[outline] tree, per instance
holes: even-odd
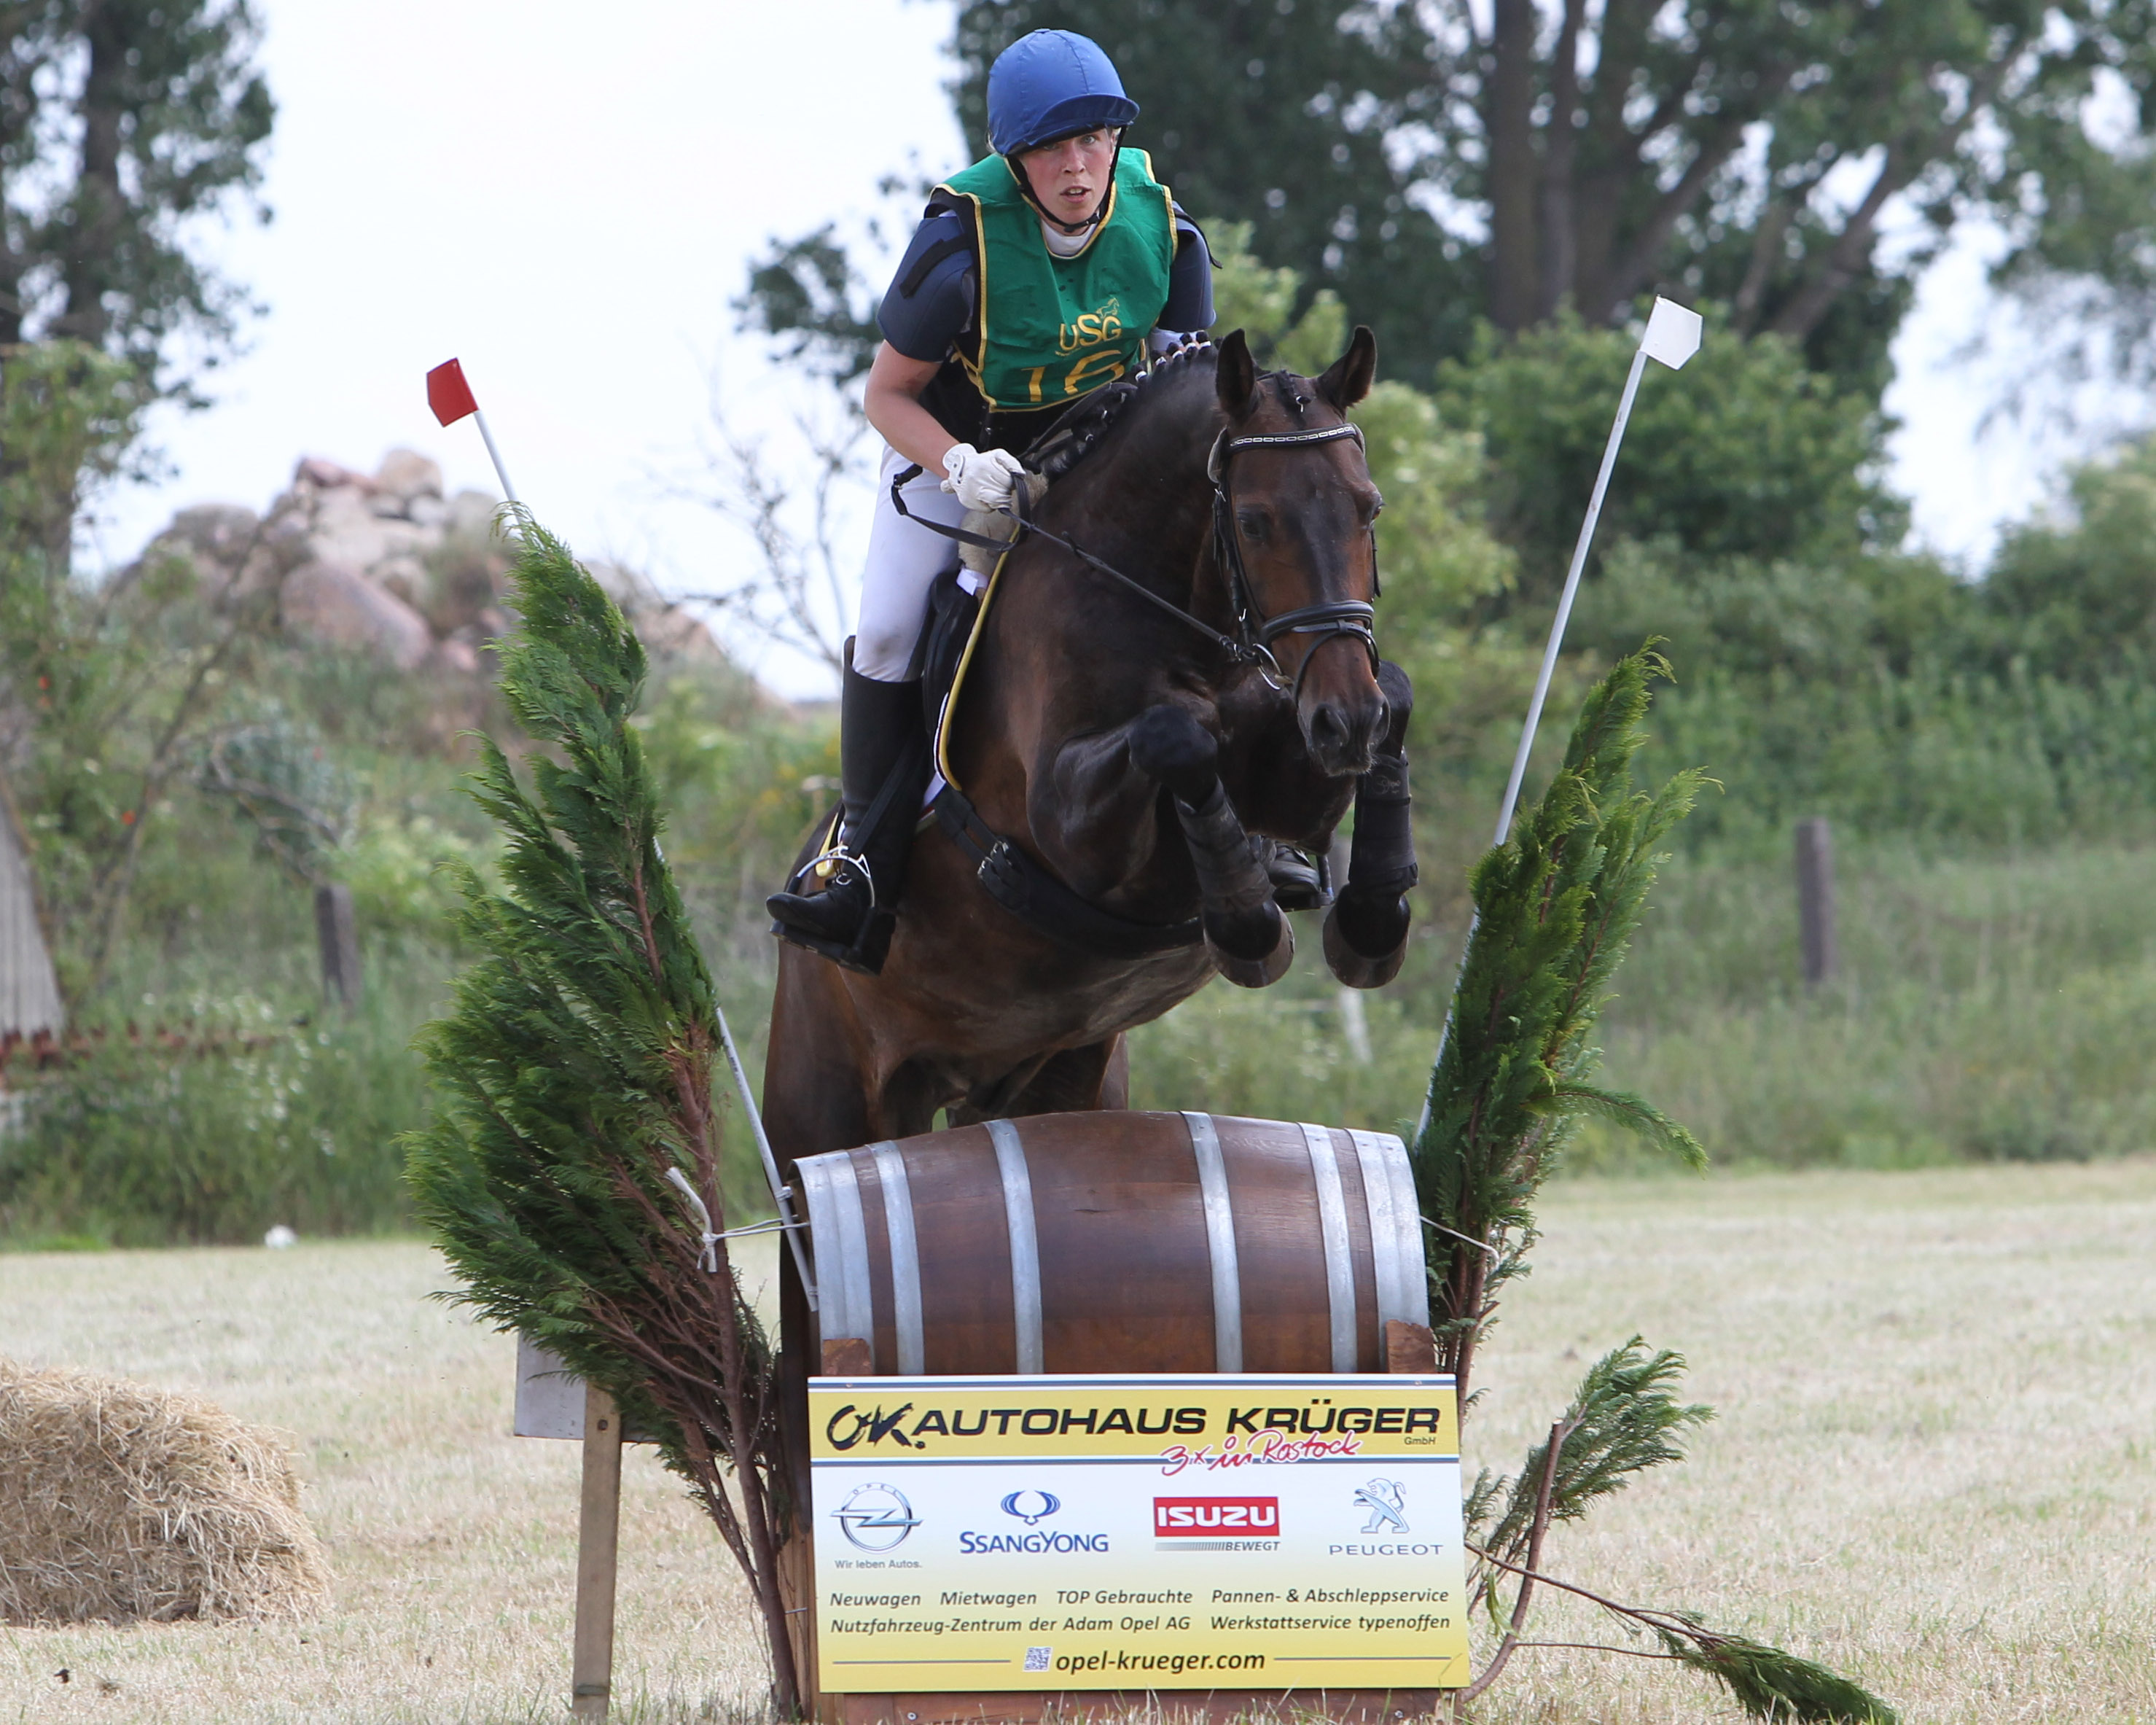
[[[646,653],[619,611],[558,543],[521,513],[514,595],[523,622],[504,651],[502,690],[515,721],[550,751],[532,756],[528,792],[501,747],[486,739],[474,793],[507,839],[500,893],[464,869],[465,931],[480,957],[455,982],[455,1006],[420,1041],[436,1097],[433,1121],[408,1141],[410,1177],[420,1211],[465,1285],[459,1300],[557,1352],[581,1377],[613,1393],[625,1418],[655,1432],[667,1466],[686,1480],[748,1580],[765,1628],[777,1716],[796,1717],[799,1695],[777,1565],[792,1516],[779,1439],[776,1357],[730,1258],[713,1072],[721,1043],[715,988],[659,841],[663,817],[638,730],[631,723],[646,682]]]
[[[249,0],[0,0],[0,348],[51,337],[77,340],[136,363],[146,377],[192,400],[176,347],[191,340],[194,361],[214,365],[250,307],[243,289],[223,277],[187,241],[190,225],[259,186],[275,106],[254,59],[260,30]]]
[[[6,353],[0,379],[0,762],[20,797],[60,983],[72,1010],[103,985],[121,938],[145,838],[228,699],[233,681],[275,610],[274,592],[212,605],[203,601],[186,559],[154,550],[130,570],[95,586],[72,571],[67,553],[81,497],[125,471],[149,395],[135,366],[76,342],[57,341]]]
[[[1835,0],[1802,8],[1778,0],[1494,1],[1486,11],[1458,0],[1383,8],[1313,0],[963,0],[954,41],[963,67],[955,96],[970,138],[981,136],[987,65],[1004,46],[1031,28],[1059,24],[1092,33],[1128,73],[1144,111],[1132,136],[1200,219],[1252,220],[1260,255],[1341,294],[1353,320],[1372,323],[1408,376],[1466,349],[1476,312],[1508,332],[1548,322],[1568,304],[1591,325],[1611,322],[1649,290],[1726,301],[1739,335],[1772,331],[1800,342],[1811,364],[1882,388],[1887,348],[1918,272],[1960,219],[1990,217],[2012,236],[2001,279],[2031,283],[2065,277],[2108,285],[2122,317],[2156,305],[2146,106],[2156,92],[2156,16],[2148,0]],[[1919,239],[1882,252],[1881,219],[1896,198],[1919,219]],[[2116,118],[2105,134],[2091,106],[2101,95]]]
[[[2156,658],[2156,439],[2144,439],[2107,459],[2083,465],[2070,476],[2071,512],[2064,518],[2028,522],[2005,534],[1979,593],[1991,636],[1989,657],[2000,666],[2018,659],[2041,674],[2091,683],[2104,672],[2140,672]]]
[[[1664,539],[1690,560],[1768,555],[1820,566],[1899,542],[1907,527],[1907,508],[1879,483],[1887,425],[1867,392],[1809,371],[1793,341],[1770,335],[1746,342],[1717,319],[1697,360],[1676,374],[1660,370],[1643,382],[1604,507],[1602,541]],[[1437,399],[1448,420],[1481,433],[1491,466],[1489,507],[1491,528],[1520,551],[1522,596],[1553,601],[1578,530],[1636,341],[1629,332],[1587,327],[1568,312],[1544,327],[1503,338],[1486,325],[1466,359],[1441,367]]]

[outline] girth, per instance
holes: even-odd
[[[1038,933],[1076,950],[1108,957],[1132,958],[1196,945],[1204,938],[1201,918],[1168,925],[1144,924],[1108,912],[1085,899],[1053,876],[1015,843],[988,828],[965,794],[947,780],[932,804],[940,826],[975,868],[977,879],[988,896]]]

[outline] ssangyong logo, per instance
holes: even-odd
[[[1153,1501],[1154,1532],[1158,1537],[1243,1540],[1277,1540],[1281,1527],[1277,1497],[1156,1497]]]
[[[959,1536],[960,1553],[968,1556],[998,1553],[1065,1554],[1083,1552],[1106,1552],[1111,1548],[1106,1534],[1040,1529],[1039,1523],[1060,1511],[1063,1503],[1055,1494],[1040,1490],[1023,1490],[1006,1495],[999,1502],[1004,1513],[1024,1523],[1029,1531],[1024,1533],[962,1531]]]
[[[1021,1491],[1006,1496],[1000,1502],[1004,1512],[1022,1521],[1029,1527],[1037,1526],[1040,1521],[1055,1513],[1060,1507],[1060,1501],[1054,1494],[1039,1491]]]
[[[834,1514],[848,1541],[858,1549],[875,1552],[889,1552],[901,1544],[920,1523],[906,1498],[892,1486],[870,1483],[855,1489]]]

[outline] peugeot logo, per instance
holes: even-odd
[[[901,1544],[920,1523],[906,1498],[894,1488],[877,1483],[858,1487],[834,1514],[848,1541],[860,1550],[879,1552],[891,1551]]]
[[[1383,1532],[1406,1533],[1410,1530],[1404,1512],[1404,1485],[1399,1481],[1378,1478],[1371,1480],[1354,1493],[1353,1503],[1369,1511],[1368,1519],[1361,1531],[1365,1534]]]
[[[1060,1507],[1060,1501],[1052,1494],[1038,1491],[1021,1491],[1008,1495],[1001,1500],[1001,1507],[1005,1513],[1023,1521],[1029,1527],[1036,1526],[1043,1519],[1055,1513]],[[1035,1506],[1026,1506],[1026,1499],[1034,1500]]]

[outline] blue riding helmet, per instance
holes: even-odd
[[[1113,64],[1096,44],[1073,32],[1040,28],[1027,34],[1000,54],[990,67],[986,90],[991,150],[1008,157],[1090,129],[1124,127],[1137,117],[1140,107],[1126,95]]]

